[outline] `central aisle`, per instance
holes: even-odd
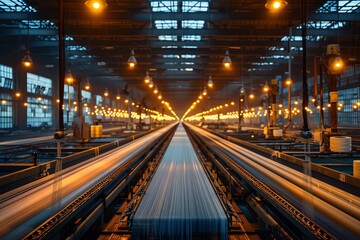
[[[228,219],[200,163],[182,124],[180,123],[170,144],[166,151],[157,171],[154,176],[136,212],[132,221],[132,230],[134,239],[227,239],[227,233]]]

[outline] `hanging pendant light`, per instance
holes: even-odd
[[[135,66],[137,63],[137,61],[134,55],[134,53],[135,55],[134,50],[131,50],[130,56],[127,62],[130,68],[136,67]]]
[[[159,93],[158,98],[160,101],[162,98],[162,97],[161,93]]]
[[[154,94],[157,94],[159,92],[157,86],[155,86],[154,90]]]
[[[25,53],[25,54],[21,62],[22,62],[22,64],[26,67],[31,67],[33,63],[33,61],[30,55],[30,52],[27,50]]]
[[[30,10],[30,6],[28,6],[27,11],[28,16],[27,23],[27,49],[23,58],[22,59],[21,63],[27,68],[32,66],[33,62],[33,61],[30,55],[29,47],[29,43],[30,27],[30,20],[29,16]]]
[[[144,76],[144,81],[145,83],[149,83],[150,82],[150,78],[149,73],[147,70],[145,77]]]
[[[229,51],[227,50],[226,50],[224,59],[223,60],[223,65],[227,68],[229,68],[231,66],[232,62],[229,55]]]
[[[73,84],[74,80],[73,76],[70,69],[69,69],[65,77],[66,82],[69,84]]]
[[[245,90],[244,86],[241,86],[240,91],[241,96],[242,95],[245,94]]]
[[[265,5],[266,8],[272,10],[279,10],[287,6],[288,4],[288,2],[284,0],[267,0],[266,4]]]
[[[264,93],[265,92],[268,92],[269,91],[269,87],[267,83],[268,82],[266,82],[263,88]]]
[[[205,86],[204,89],[202,93],[205,97],[207,94],[207,90]]]
[[[85,5],[89,8],[96,10],[101,10],[105,9],[108,5],[106,1],[107,0],[89,0],[85,2]]]
[[[344,64],[342,58],[340,56],[336,56],[336,58],[332,61],[331,62],[331,63],[332,66],[331,66],[334,70],[338,70],[336,71],[341,73],[344,67]]]
[[[87,79],[85,85],[84,86],[85,90],[89,90],[90,88],[90,84],[89,79]]]
[[[153,80],[150,78],[149,87],[152,88],[153,88],[154,84]]]
[[[209,77],[208,84],[207,82],[208,87],[212,88],[213,87],[213,83],[212,78],[210,75]]]
[[[255,97],[253,93],[250,93],[249,97],[250,99],[254,99]]]
[[[116,100],[120,100],[121,98],[121,94],[120,96],[119,90],[116,96]]]
[[[107,88],[105,88],[104,95],[106,97],[110,96],[109,95],[109,92]]]

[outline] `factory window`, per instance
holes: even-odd
[[[358,110],[354,110],[353,107],[356,103],[360,101],[360,96],[359,98],[360,91],[360,87],[357,87],[348,89],[340,90],[339,91],[339,103],[341,103],[343,107],[339,110],[338,115],[338,126],[355,127],[360,127],[358,120],[360,116],[360,112]]]
[[[103,97],[99,95],[96,95],[96,105],[98,106],[102,106],[103,102]]]
[[[0,94],[0,129],[12,128],[13,126],[13,113],[11,97],[9,94]]]
[[[50,100],[46,99],[40,99],[32,97],[28,97],[27,100],[28,105],[27,106],[27,126],[30,127],[42,127],[44,128],[52,126],[52,105]]]
[[[72,122],[74,115],[74,106],[73,102],[76,101],[74,87],[70,85],[70,86],[67,84],[65,84],[64,89],[64,109],[63,113],[64,119],[64,123],[68,123],[67,124],[69,127],[72,123]],[[70,92],[70,97],[69,95]]]
[[[82,90],[82,95],[83,111],[83,115],[85,118],[85,122],[90,123],[91,123],[91,93],[87,91]]]
[[[151,1],[151,5],[153,13],[154,12],[177,12],[178,1]]]
[[[0,87],[5,88],[13,89],[13,72],[11,67],[5,66],[0,64]]]
[[[47,78],[42,77],[31,73],[27,73],[27,92],[42,96],[52,96],[52,80]]]

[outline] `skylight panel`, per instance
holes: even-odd
[[[201,39],[201,35],[183,35],[182,37],[182,41],[200,41]]]
[[[278,47],[272,46],[274,47],[269,47],[268,50],[273,51],[284,51],[285,50],[284,47]]]
[[[175,35],[161,35],[157,37],[159,38],[158,39],[161,41],[177,41],[177,36]]]
[[[173,20],[155,20],[155,25],[157,29],[177,29],[177,21]]]
[[[182,48],[189,48],[194,49],[199,47],[196,46],[182,46]]]
[[[272,62],[256,62],[252,63],[252,65],[259,66],[267,66],[274,65],[274,63]]]
[[[153,12],[177,12],[177,5],[178,5],[177,1],[151,1],[151,7]]]
[[[349,12],[353,12],[357,10],[360,6],[360,1],[358,0],[356,1],[340,1],[338,2],[339,6],[339,11],[340,13]],[[321,7],[317,10],[318,13],[335,12],[337,12],[337,1],[331,0],[329,0]]]
[[[196,29],[200,29],[204,28],[204,25],[205,21],[203,20],[183,20],[182,23],[182,28]]]
[[[196,58],[196,55],[185,54],[180,56],[182,57],[180,58],[187,58],[185,59],[190,58]]]
[[[162,56],[164,57],[162,58],[179,58],[179,55],[175,54],[167,54]]]
[[[86,51],[87,50],[86,47],[82,46],[68,46],[67,49],[71,51]]]
[[[196,1],[183,1],[182,8],[182,12],[204,12],[208,11],[209,3],[210,2]]]
[[[289,57],[290,56],[278,55],[274,55],[270,56],[265,56],[259,57],[262,59],[288,59]]]
[[[161,46],[161,48],[167,48],[165,49],[174,48],[179,48],[177,46],[173,46],[169,45],[171,46]]]
[[[15,12],[28,11],[28,7],[27,5],[24,1],[20,0],[3,0],[1,1],[0,2],[0,9],[2,9],[7,12]],[[30,12],[38,12],[34,8],[30,6],[29,9]]]

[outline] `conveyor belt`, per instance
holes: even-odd
[[[132,230],[134,239],[190,239],[194,238],[209,239],[227,239],[228,223],[227,217],[200,163],[188,137],[182,125],[180,124],[148,188],[132,220]]]
[[[303,173],[298,172],[240,146],[220,138],[201,129],[190,125],[186,125],[193,131],[207,139],[217,147],[225,154],[233,159],[233,163],[241,167],[247,171],[258,180],[268,185],[268,189],[272,188],[277,194],[276,198],[281,198],[285,199],[299,209],[301,209],[313,219],[315,223],[321,226],[332,234],[339,237],[339,239],[359,239],[360,233],[359,223],[360,217],[360,198],[356,196],[343,191]],[[293,216],[301,223],[312,229],[314,234],[321,238],[316,226],[306,219],[306,217],[300,219],[299,217],[304,214],[295,211]],[[293,209],[290,207],[287,211],[291,212]],[[283,204],[281,199],[278,204]]]
[[[49,181],[45,182],[41,185],[37,185],[37,182],[32,183],[25,186],[20,189],[16,189],[6,194],[0,195],[0,239],[20,239],[26,234],[31,231],[44,221],[52,216],[62,209],[83,193],[93,186],[95,186],[119,167],[123,165],[136,154],[141,151],[163,134],[171,129],[173,124],[149,134],[139,139],[124,145],[105,154],[64,170],[54,176],[49,176]]]

